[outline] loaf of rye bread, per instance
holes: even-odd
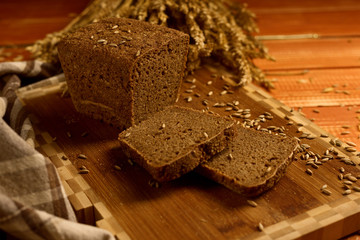
[[[131,127],[119,134],[120,147],[126,154],[131,159],[147,170],[152,176],[156,180],[161,182],[175,179],[197,167],[201,162],[208,159],[225,148],[233,138],[236,133],[236,129],[233,120],[226,118],[182,107],[171,106],[160,112],[156,113],[139,124]]]
[[[273,187],[285,173],[288,166],[293,161],[294,152],[297,148],[298,144],[295,138],[279,136],[238,126],[238,134],[226,149],[198,167],[196,171],[205,176],[219,183],[232,190],[245,196],[252,197],[259,195]]]
[[[166,106],[174,104],[179,94],[179,88],[184,75],[189,43],[189,36],[179,31],[137,20],[124,18],[108,18],[81,28],[63,38],[58,45],[58,54],[75,108],[80,112],[84,113],[96,119],[101,119],[122,129],[132,126],[147,118],[150,114],[162,110]]]

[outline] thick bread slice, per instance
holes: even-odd
[[[239,126],[237,136],[227,149],[218,154],[208,161],[200,165],[196,170],[203,175],[217,182],[238,193],[248,196],[257,196],[273,187],[285,173],[288,166],[293,161],[294,152],[297,148],[298,143],[294,138],[278,136],[264,132],[257,131]]]
[[[236,132],[233,120],[215,115],[205,113],[183,107],[171,106],[160,112],[156,113],[148,119],[120,133],[119,137],[121,148],[131,159],[143,167],[158,181],[167,181],[175,179],[192,170],[200,164],[200,162],[208,159],[225,148],[233,138]]]

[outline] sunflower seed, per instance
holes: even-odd
[[[322,133],[320,136],[320,137],[325,138],[329,137],[329,135],[325,134]]]
[[[360,187],[356,186],[353,186],[352,189],[357,192],[360,192]]]
[[[344,171],[346,170],[342,167],[340,167],[339,171],[342,173],[346,172]]]
[[[340,133],[342,134],[340,135],[346,135],[350,134],[350,131],[344,131]]]
[[[192,93],[194,91],[192,89],[189,89],[185,90],[185,93]]]
[[[110,43],[109,46],[116,47],[118,47],[118,45],[114,43]]]

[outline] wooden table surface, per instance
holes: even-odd
[[[266,72],[269,79],[273,80],[276,88],[270,91],[271,95],[288,106],[303,112],[310,119],[320,127],[342,140],[360,144],[360,2],[356,0],[287,1],[275,0],[269,1],[247,0],[248,5],[251,10],[256,13],[260,30],[259,37],[268,38],[264,42],[270,53],[277,61],[273,62],[261,60],[256,60],[256,64]],[[48,34],[61,29],[69,23],[73,17],[84,9],[90,0],[80,0],[76,1],[62,0],[49,2],[44,0],[27,1],[23,0],[2,0],[0,4],[0,62],[31,59],[30,54],[23,48]],[[324,88],[331,88],[332,91],[325,93]],[[360,235],[353,235],[351,239],[358,239]],[[280,36],[281,39],[274,39]]]

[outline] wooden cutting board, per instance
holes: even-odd
[[[156,186],[147,172],[124,157],[118,149],[117,137],[119,130],[103,123],[86,117],[76,112],[69,97],[65,98],[61,97],[61,91],[65,83],[61,83],[34,89],[28,87],[20,91],[19,95],[26,107],[32,114],[36,132],[37,150],[50,158],[57,167],[67,193],[80,221],[107,229],[121,239],[291,239],[337,239],[360,229],[360,192],[354,192],[348,195],[344,195],[343,181],[338,180],[339,170],[342,166],[346,172],[360,177],[360,161],[356,154],[345,151],[345,143],[340,147],[335,147],[339,153],[338,157],[351,159],[356,166],[347,164],[343,160],[335,158],[324,163],[316,170],[299,158],[303,153],[297,155],[298,159],[288,169],[287,173],[273,189],[255,199],[257,207],[250,206],[245,198],[195,173],[190,173],[176,180]],[[305,133],[313,135],[314,139],[301,138],[301,143],[311,146],[307,150],[321,155],[332,146],[329,142],[334,136],[324,137],[319,136],[327,133],[307,119],[300,112],[294,111],[271,97],[268,93],[252,84],[240,89],[229,87],[227,94],[220,94],[231,80],[231,75],[217,65],[209,65],[189,76],[182,86],[181,95],[177,104],[204,110],[204,98],[208,101],[209,110],[225,115],[233,113],[224,107],[212,107],[216,103],[232,103],[239,101],[238,108],[251,110],[251,120],[266,112],[272,113],[273,119],[260,124],[265,128],[271,126],[284,127],[286,135],[300,137]],[[332,194],[328,196],[322,193],[320,189],[325,183]],[[81,175],[77,172],[81,166],[86,166],[90,173]],[[265,227],[263,231],[257,230],[260,222]],[[86,155],[87,159],[78,158],[79,153]],[[306,169],[312,169],[313,175],[305,173]],[[360,179],[352,185],[360,186]],[[207,96],[210,90],[214,92],[211,96]],[[186,93],[190,88],[193,93]],[[245,120],[239,118],[240,124]],[[116,164],[121,170],[114,168]]]

